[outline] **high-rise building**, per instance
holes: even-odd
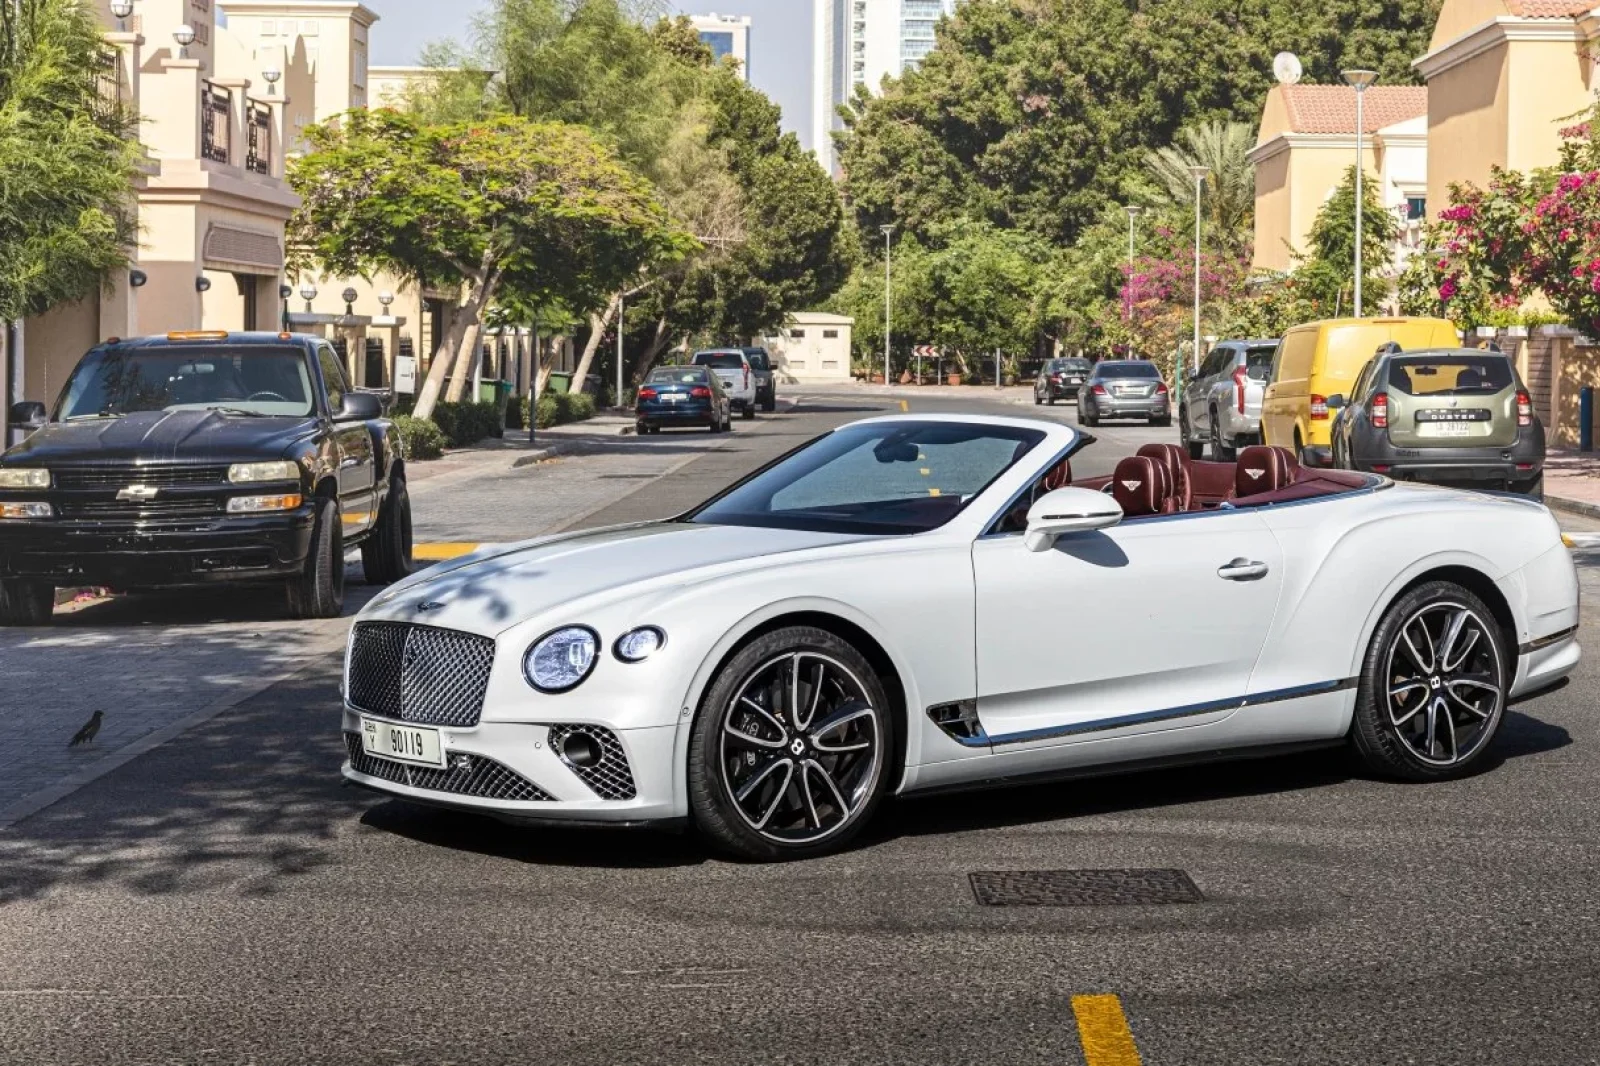
[[[714,12],[707,15],[691,15],[690,19],[699,36],[700,41],[710,47],[716,60],[721,60],[730,55],[738,61],[741,72],[746,82],[750,81],[749,70],[749,44],[751,21],[750,16],[720,15]]]
[[[876,93],[885,77],[898,76],[918,66],[935,45],[935,26],[941,17],[953,13],[957,0],[815,0],[813,79],[813,142],[818,158],[831,173],[835,165],[831,133],[841,127],[836,110],[861,84]]]

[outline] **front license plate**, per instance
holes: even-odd
[[[441,768],[445,766],[439,730],[375,720],[361,717],[363,748],[369,754],[392,760]]]
[[[1466,437],[1471,435],[1472,428],[1470,423],[1462,422],[1422,422],[1417,427],[1419,436],[1436,437]]]

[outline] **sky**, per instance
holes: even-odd
[[[784,128],[797,133],[804,147],[810,148],[810,116],[809,80],[811,60],[812,0],[704,0],[700,2],[673,1],[670,5],[683,14],[749,15],[751,19],[751,82],[782,107]],[[371,62],[378,65],[407,65],[415,63],[422,47],[429,42],[450,36],[464,41],[469,37],[472,18],[484,5],[476,0],[441,3],[437,0],[364,0],[382,20],[371,30]]]

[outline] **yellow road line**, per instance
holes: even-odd
[[[900,399],[899,404],[901,412],[909,412],[909,402],[904,399]]]
[[[1111,994],[1073,996],[1072,1005],[1076,1017],[1087,1066],[1141,1066],[1141,1061],[1118,996]]]
[[[413,559],[428,561],[440,561],[452,559],[469,553],[480,547],[480,543],[456,542],[436,542],[414,544]]]

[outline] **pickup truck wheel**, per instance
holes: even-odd
[[[774,412],[776,408],[775,392],[769,392],[762,404],[762,410],[766,412]]]
[[[318,502],[311,546],[303,573],[289,582],[287,592],[289,608],[294,617],[305,619],[338,617],[343,611],[344,569],[342,530],[339,508],[334,500],[323,499]]]
[[[361,546],[362,564],[367,583],[387,585],[400,580],[412,573],[413,562],[412,555],[413,541],[411,508],[404,478],[396,478],[391,481],[390,491],[380,511],[377,524],[371,536]]]
[[[0,580],[0,626],[42,626],[50,623],[53,611],[55,588],[47,583],[14,579]]]
[[[755,416],[755,405],[753,402],[741,408],[741,417],[746,420],[752,420]]]

